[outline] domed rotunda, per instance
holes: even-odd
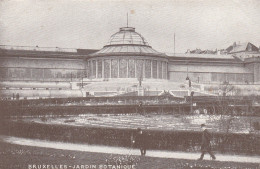
[[[133,27],[122,27],[118,32],[112,35],[109,41],[102,49],[95,53],[88,55],[87,60],[87,70],[89,79],[102,79],[106,80],[111,79],[125,78],[130,79],[130,78],[155,79],[168,79],[167,71],[168,65],[168,60],[166,55],[162,53],[158,52],[151,47],[141,34],[137,33]]]

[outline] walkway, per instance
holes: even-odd
[[[139,151],[140,150],[121,147],[112,147],[97,145],[76,144],[59,142],[48,141],[29,139],[14,137],[4,136],[0,136],[0,140],[1,140],[8,143],[21,145],[30,146],[49,148],[67,150],[79,151],[88,152],[104,153],[113,154],[120,154],[125,155],[129,154],[134,155],[140,155]],[[200,153],[178,152],[167,151],[155,150],[148,150],[146,156],[152,157],[167,158],[182,159],[186,159],[197,160],[200,155]],[[252,156],[238,155],[216,154],[217,160],[218,161],[242,162],[249,163],[260,163],[260,156]],[[208,154],[204,157],[205,160],[209,160],[210,158]]]

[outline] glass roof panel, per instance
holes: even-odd
[[[149,45],[148,43],[139,33],[135,32],[135,28],[127,27],[123,28],[120,28],[120,31],[111,36],[111,37],[107,45],[112,45],[127,44],[144,45]]]

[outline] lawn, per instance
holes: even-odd
[[[210,161],[206,160],[202,161],[190,160],[182,159],[160,158],[150,157],[130,156],[111,154],[84,152],[46,148],[35,147],[18,145],[11,144],[0,141],[0,169],[16,169],[39,168],[47,167],[48,164],[50,169],[63,168],[81,168],[79,169],[88,168],[104,168],[108,164],[111,168],[115,167],[115,163],[112,163],[119,160],[123,161],[121,167],[126,164],[123,159],[129,158],[133,159],[136,164],[133,168],[142,169],[179,169],[186,168],[184,169],[195,168],[200,169],[204,168],[211,169],[229,168],[230,169],[236,168],[240,169],[249,168],[256,169],[257,167],[260,168],[260,164],[250,163],[224,162],[216,161]],[[127,167],[131,166],[129,162]],[[116,159],[113,161],[110,159]]]

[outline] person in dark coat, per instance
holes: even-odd
[[[146,144],[146,139],[145,135],[141,129],[142,128],[137,128],[137,133],[133,142],[138,149],[139,147],[142,156],[145,156],[146,154],[146,148],[147,150],[146,146],[147,142]]]
[[[139,114],[143,115],[143,104],[140,100],[138,107],[138,110]]]
[[[197,160],[203,160],[203,158],[205,153],[208,152],[213,160],[217,159],[216,158],[214,154],[212,153],[211,148],[210,142],[211,138],[211,134],[209,132],[206,128],[206,125],[204,124],[202,124],[201,127],[203,131],[202,135],[202,139],[201,150],[202,153],[199,159]]]

